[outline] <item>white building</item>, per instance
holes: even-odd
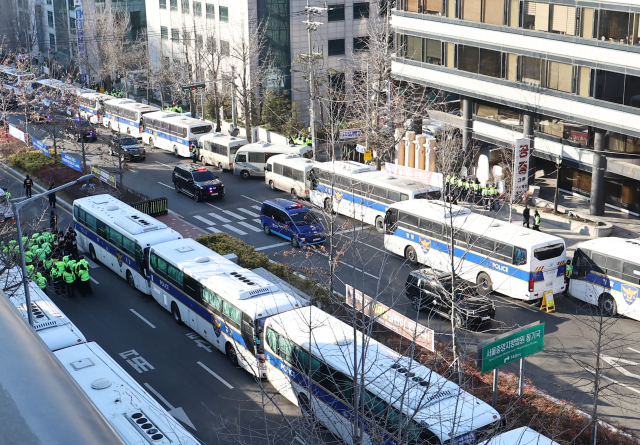
[[[535,169],[538,175],[556,171],[556,160],[561,160],[560,188],[565,191],[591,197],[591,214],[602,215],[605,204],[640,213],[640,47],[640,3],[636,0],[601,0],[595,3],[581,0],[399,0],[391,18],[396,34],[397,52],[391,64],[395,78],[460,95],[462,112],[461,126],[468,137],[506,147],[524,135],[533,139]]]

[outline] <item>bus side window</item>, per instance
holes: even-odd
[[[270,349],[276,354],[278,354],[278,334],[270,328],[267,329],[266,341]]]
[[[267,164],[266,169],[266,171],[271,172],[272,172],[272,164]]]
[[[98,236],[102,237],[104,240],[108,239],[108,226],[104,223],[102,221],[98,221],[97,224],[97,228]]]
[[[235,162],[237,163],[242,162],[242,163],[246,162],[246,154],[242,153],[244,154],[237,154],[235,158]]]
[[[634,284],[640,284],[640,265],[628,262],[623,263],[622,276],[624,280]]]
[[[394,233],[397,226],[398,214],[398,210],[396,209],[390,209],[386,212],[385,217],[385,227],[388,234],[392,234]]]
[[[527,260],[527,253],[526,249],[525,249],[517,247],[514,248],[513,263],[515,265],[522,265],[526,264]]]
[[[254,335],[253,321],[251,319],[247,314],[243,313],[242,316],[242,325],[241,329],[243,338],[247,349],[251,354],[255,354],[256,339]]]

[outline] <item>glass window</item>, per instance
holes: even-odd
[[[193,5],[194,16],[201,17],[202,15],[202,5],[200,1],[195,1],[194,0]]]
[[[229,16],[228,7],[224,6],[220,6],[219,9],[219,18],[221,22],[228,22],[229,20]]]
[[[203,47],[203,36],[200,34],[195,33],[195,44],[196,48],[202,49]],[[201,129],[202,127],[197,127],[193,129],[192,133],[195,134],[199,134],[196,132],[199,128]],[[183,137],[187,137],[186,136],[187,128],[183,129]],[[209,131],[209,130],[205,131],[200,131],[200,133],[205,133]],[[194,4],[195,6],[195,1]]]
[[[388,190],[387,196],[389,200],[396,202],[400,201],[400,193],[396,191],[390,190]]]
[[[501,76],[501,52],[485,49],[480,49],[480,56],[479,73],[483,75],[500,78]]]
[[[266,337],[268,346],[273,352],[277,354],[278,348],[278,334],[270,328],[268,328]]]
[[[293,349],[294,365],[300,369],[308,369],[310,364],[310,355],[307,351],[296,345]]]
[[[220,43],[220,52],[222,56],[229,56],[230,54],[230,45],[228,41],[221,40]]]
[[[354,52],[358,52],[367,51],[369,48],[369,39],[368,35],[363,37],[354,37],[353,40],[353,50]]]
[[[181,6],[183,15],[184,14],[189,14],[190,7],[189,6],[189,0],[182,0]]]
[[[439,40],[427,39],[423,39],[422,46],[423,52],[421,61],[434,64],[441,64],[441,43]]]
[[[86,214],[86,226],[95,232],[97,229],[97,221],[95,217],[89,214]]]
[[[419,219],[417,216],[401,212],[399,215],[399,220],[400,222],[411,226],[418,227],[419,223]]]
[[[550,61],[547,64],[547,68],[546,87],[557,90],[571,93],[573,84],[573,65]]]
[[[282,168],[282,175],[287,178],[292,178],[293,174],[293,171],[292,167],[284,166]]]
[[[176,11],[178,10],[177,1],[178,0],[170,0],[170,10],[172,11]]]
[[[168,28],[164,26],[161,26],[161,39],[164,40],[168,40]]]
[[[523,18],[523,28],[547,32],[549,31],[550,11],[550,5],[547,3],[543,3],[526,1],[524,5]]]
[[[183,284],[183,279],[184,277],[182,272],[172,265],[168,264],[167,270],[167,274],[176,284],[181,285]]]
[[[624,105],[640,108],[640,77],[630,75],[626,74],[625,78]]]
[[[289,215],[292,220],[296,226],[305,226],[312,225],[320,223],[318,219],[314,213],[310,211],[305,212],[293,213]]]
[[[222,311],[222,299],[216,294],[212,292],[208,289],[207,288],[203,288],[203,301],[219,311]]]
[[[273,166],[273,170],[274,174],[277,174],[282,175],[283,167],[282,165],[274,163]]]
[[[179,41],[180,37],[179,36],[179,30],[174,28],[172,28],[171,31],[171,37],[172,41]]]
[[[541,59],[523,56],[522,56],[521,60],[522,68],[521,80],[522,82],[534,85],[541,85],[542,77],[542,70],[543,62]]]
[[[223,313],[232,320],[239,324],[241,323],[242,318],[242,314],[240,310],[234,306],[227,302],[223,300]]]
[[[75,4],[74,0],[68,0],[68,10],[75,10]]]
[[[627,136],[626,138],[625,151],[628,153],[640,153],[640,138],[630,137],[632,136]],[[87,217],[87,223],[89,223],[90,214]]]
[[[48,26],[50,27],[54,27],[54,19],[53,12],[51,11],[47,11],[48,22]],[[54,42],[53,44],[55,44]]]
[[[623,104],[624,98],[625,74],[617,73],[601,70],[596,70],[596,77],[594,98],[620,104]]]
[[[516,265],[523,265],[527,263],[527,253],[526,249],[515,247],[514,249],[513,264]]]
[[[404,3],[404,7],[405,11],[412,12],[420,12],[419,4],[419,0],[405,0]]]
[[[478,73],[479,67],[479,61],[480,53],[479,48],[471,46],[465,45],[458,45],[458,69],[474,73]]]
[[[598,37],[603,41],[622,43],[629,44],[630,34],[629,30],[631,21],[630,20],[631,14],[624,12],[601,10],[599,12],[599,18]]]
[[[112,228],[108,227],[109,235],[109,241],[115,246],[120,249],[122,248],[122,238],[123,238],[121,234]]]
[[[237,154],[235,158],[235,161],[236,163],[241,162],[247,162],[246,159],[246,154]]]
[[[157,270],[161,273],[166,275],[167,273],[168,264],[167,264],[165,260],[159,257],[157,257]]]
[[[363,3],[354,3],[353,6],[353,20],[356,20],[365,18],[369,18],[369,5],[368,1]]]
[[[328,22],[341,21],[345,20],[345,4],[331,4],[326,6],[329,8],[328,13]]]
[[[166,0],[159,0],[159,7],[161,10],[165,10],[167,9]]]
[[[559,257],[564,251],[564,244],[560,243],[545,247],[536,249],[534,251],[534,256],[537,260],[542,261]]]
[[[248,162],[263,163],[265,163],[265,154],[263,153],[259,153],[249,152],[248,155]]]
[[[215,5],[206,3],[206,18],[209,19],[214,19],[215,17]]]
[[[328,40],[328,56],[332,56],[343,55],[345,54],[345,39],[334,39],[332,40]]]
[[[406,58],[418,61],[422,61],[422,38],[407,35],[405,38],[405,56]]]
[[[285,360],[291,362],[293,355],[293,346],[292,342],[282,336],[278,336],[278,343],[279,355]]]
[[[122,242],[123,250],[124,250],[130,254],[133,255],[135,251],[135,243],[127,237],[123,236],[122,238]]]

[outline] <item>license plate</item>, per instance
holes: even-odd
[[[484,321],[490,320],[492,318],[489,316],[485,316],[487,317],[482,317],[481,320]]]
[[[472,445],[474,444],[476,440],[476,435],[474,430],[470,432],[454,438],[454,439],[451,440],[451,445]]]
[[[313,241],[318,241],[322,238],[314,238]]]
[[[214,193],[210,193],[210,195],[218,195],[218,193],[216,192]]]
[[[550,282],[545,282],[545,286],[553,286],[553,281],[548,281]]]

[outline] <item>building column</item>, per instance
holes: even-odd
[[[595,129],[594,142],[594,157],[592,173],[590,210],[590,214],[594,216],[603,216],[605,207],[605,180],[604,175],[607,163],[606,156],[603,152],[605,151],[605,145],[606,131],[601,129]]]
[[[472,116],[473,108],[473,100],[467,97],[462,97],[462,101],[463,123],[464,126],[462,130],[462,149],[464,154],[463,165],[470,164],[471,160],[468,160],[467,157],[471,147],[472,132],[473,122]]]
[[[524,111],[522,114],[523,116],[523,137],[530,139],[530,152],[534,151],[533,150],[534,144],[534,113]],[[536,157],[531,154],[529,161],[529,170],[528,177],[530,185],[535,185],[536,161]]]

